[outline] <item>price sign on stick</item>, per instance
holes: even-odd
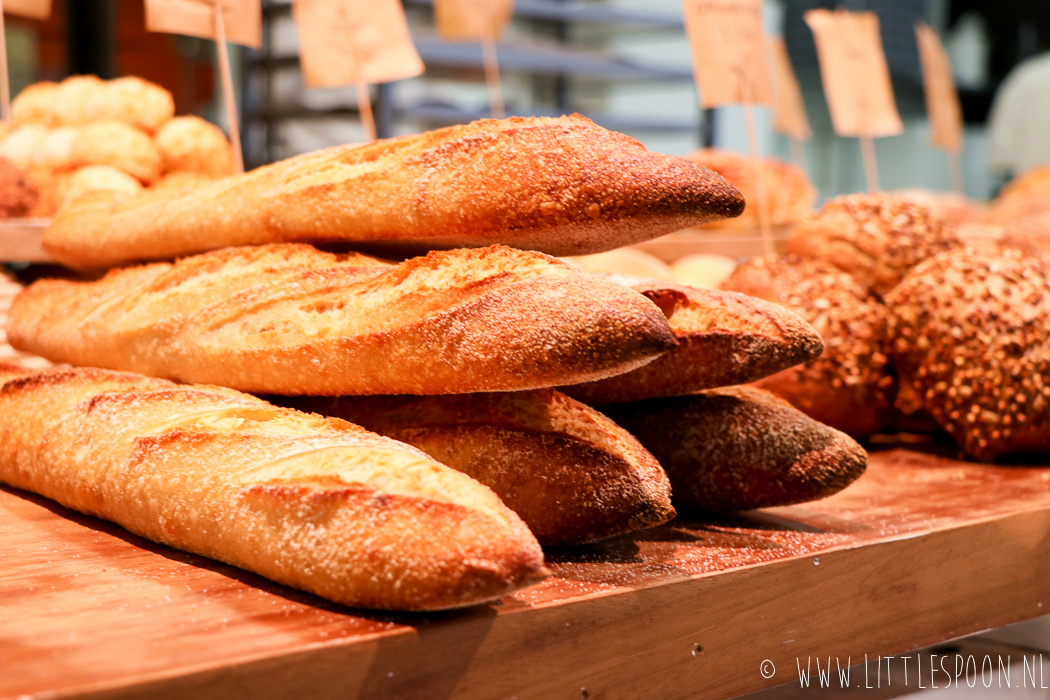
[[[880,37],[878,19],[875,13],[820,10],[811,10],[805,13],[805,20],[814,33],[823,84],[835,132],[841,136],[860,137],[869,192],[879,190],[877,166],[872,138],[902,133],[903,125],[896,108],[889,71]]]
[[[784,40],[779,37],[772,37],[767,42],[770,58],[773,66],[774,86],[774,104],[773,108],[774,128],[789,138],[794,160],[799,167],[806,171],[803,142],[811,138],[811,130],[802,95]]]
[[[764,38],[762,30],[761,0],[683,0],[684,24],[692,49],[695,76],[703,107],[708,108],[726,104],[742,104],[750,152],[754,165],[757,194],[757,210],[766,254],[774,251],[766,183],[758,162],[759,150],[752,104],[772,104],[773,98]]]
[[[261,46],[261,13],[260,0],[145,0],[147,31],[180,34],[215,40],[223,95],[223,101],[229,127],[237,172],[244,172],[243,158],[239,132],[239,125],[227,43],[231,42],[257,48]]]
[[[936,32],[923,22],[917,22],[915,26],[924,81],[925,97],[930,127],[930,141],[932,145],[945,151],[948,155],[953,188],[960,192],[965,191],[959,158],[963,140],[963,123],[961,106],[954,82],[950,60],[945,51]]]
[[[363,123],[372,141],[377,137],[366,84],[387,82],[413,77],[423,73],[424,67],[412,41],[403,9],[398,0],[294,0],[293,13],[298,28],[301,65],[306,85],[312,87],[356,85]]]
[[[505,115],[495,42],[505,30],[513,14],[513,0],[435,0],[434,5],[435,20],[438,32],[443,39],[450,41],[479,41],[481,45],[485,74],[489,92],[490,110],[493,116],[501,118]]]
[[[7,58],[5,30],[3,15],[5,12],[19,16],[39,20],[45,20],[50,16],[51,8],[51,0],[7,0],[0,2],[0,120],[7,122],[11,120],[9,74]]]

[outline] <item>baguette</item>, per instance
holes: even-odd
[[[438,252],[396,265],[361,255],[337,256],[298,243],[219,250],[179,261],[113,271],[97,282],[45,280],[33,284],[14,301],[9,332],[12,345],[59,362],[131,371],[187,382],[219,384],[254,393],[340,395],[457,393],[532,389],[607,376],[639,367],[676,344],[662,312],[641,295],[585,273],[545,255],[498,247]]]
[[[212,183],[183,196],[144,195],[125,201],[103,196],[85,200],[56,218],[44,235],[44,247],[62,263],[75,268],[108,267],[139,260],[166,259],[221,247],[278,242],[355,243],[413,252],[441,248],[485,246],[498,243],[560,255],[594,253],[645,240],[689,226],[738,215],[745,205],[739,192],[718,175],[684,159],[649,152],[631,137],[601,129],[581,116],[556,118],[519,118],[486,120],[360,146],[340,146],[293,158]]]
[[[562,388],[571,396],[592,405],[600,405],[690,394],[703,389],[751,382],[819,356],[824,348],[820,335],[799,316],[779,305],[739,293],[696,288],[623,275],[608,275],[606,279],[629,287],[653,301],[665,314],[678,344],[676,348],[638,369],[602,380]]]
[[[683,508],[696,507],[715,512],[729,512],[794,504],[826,497],[845,488],[862,474],[868,462],[865,450],[845,434],[810,418],[780,398],[754,387],[729,387],[702,392],[697,395],[616,405],[608,411],[609,416],[637,437],[660,461],[670,477],[676,506]]]
[[[135,375],[83,368],[34,372],[0,364],[0,481],[51,498],[79,512],[111,520],[148,539],[225,562],[348,606],[403,610],[430,610],[468,605],[496,598],[545,576],[541,549],[524,524],[487,487],[434,461],[416,449],[342,421],[275,407],[260,399],[219,387],[183,386]]]
[[[658,463],[630,434],[596,411],[553,389],[525,392],[429,397],[359,397],[294,399],[289,405],[305,410],[344,418],[375,432],[415,446],[442,463],[463,472],[491,488],[527,525],[543,546],[581,544],[664,523],[674,516],[667,477]]]

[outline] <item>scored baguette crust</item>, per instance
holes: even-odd
[[[553,389],[523,392],[424,397],[359,397],[290,399],[274,397],[275,401],[304,410],[344,418],[375,432],[418,447],[438,461],[467,474],[493,489],[508,507],[518,513],[543,546],[581,544],[664,523],[674,516],[667,477],[657,461],[628,433],[601,414]]]
[[[641,295],[589,275],[545,255],[499,247],[436,252],[395,265],[361,255],[336,256],[300,243],[219,250],[173,263],[157,263],[111,272],[96,283],[46,279],[32,285],[14,301],[9,332],[12,345],[57,361],[131,371],[187,382],[219,384],[255,393],[340,395],[457,393],[532,389],[604,377],[639,367],[675,344],[662,312]]]
[[[677,347],[637,370],[593,382],[562,388],[567,394],[587,403],[599,405],[690,394],[703,389],[751,382],[820,356],[824,346],[819,333],[796,314],[777,304],[735,292],[701,289],[625,275],[608,275],[605,279],[627,286],[652,300],[664,313],[678,343]]]
[[[74,510],[111,520],[143,537],[234,565],[346,605],[384,609],[427,610],[468,605],[498,597],[545,576],[540,547],[519,518],[485,486],[434,461],[416,449],[342,421],[275,407],[260,399],[219,387],[177,385],[136,375],[83,368],[37,372],[0,364],[0,481],[51,498]]]
[[[701,392],[695,395],[638,402],[610,407],[609,416],[637,437],[659,459],[671,480],[675,504],[720,512],[728,512],[786,505],[820,499],[842,490],[861,475],[867,466],[867,452],[846,434],[813,420],[777,396],[753,387],[728,387]]]
[[[409,251],[502,244],[560,255],[594,253],[649,239],[689,226],[738,215],[745,205],[739,192],[716,173],[684,159],[650,152],[632,138],[602,129],[581,116],[488,120],[358,146],[340,146],[300,156],[205,185],[179,197],[145,195],[124,201],[109,197],[92,198],[62,212],[44,234],[44,246],[60,263],[79,268],[104,267],[142,260],[163,259],[228,246],[297,241],[357,243]]]

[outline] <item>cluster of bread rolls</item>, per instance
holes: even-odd
[[[112,520],[146,537],[234,564],[345,604],[421,611],[489,600],[546,576],[540,545],[576,545],[662,524],[681,506],[723,511],[788,504],[830,495],[860,476],[867,456],[852,439],[754,388],[719,392],[716,388],[760,379],[820,355],[820,334],[792,311],[742,294],[587,272],[548,255],[599,252],[741,213],[744,199],[723,178],[694,162],[648,152],[637,142],[576,117],[482,121],[418,135],[320,151],[206,185],[195,192],[83,198],[63,210],[45,233],[44,246],[69,268],[110,270],[101,278],[38,280],[19,296],[11,310],[10,337],[15,346],[77,367],[36,372],[0,367],[0,479]],[[325,252],[318,245],[424,253],[398,262],[359,252]]]
[[[41,217],[53,217],[60,209],[89,192],[102,191],[126,198],[150,187],[181,189],[234,173],[233,151],[224,134],[215,126],[195,116],[174,117],[174,101],[169,91],[138,77],[127,77],[106,81],[91,75],[78,75],[58,83],[42,82],[28,86],[12,101],[12,122],[0,140],[0,156],[27,173],[39,190],[39,196],[25,214]]]
[[[897,429],[913,431],[944,430],[973,458],[987,461],[1020,453],[1050,454],[1050,362],[1050,272],[1047,267],[1050,236],[1050,213],[1027,213],[984,236],[975,236],[961,214],[952,222],[920,203],[914,193],[851,195],[830,200],[822,209],[796,226],[786,243],[788,254],[754,259],[740,265],[721,286],[780,303],[797,312],[820,332],[827,348],[821,357],[756,381],[810,415],[859,438]],[[1014,186],[1003,192],[1007,200],[1026,187]]]

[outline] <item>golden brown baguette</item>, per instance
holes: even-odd
[[[624,275],[607,275],[606,279],[627,286],[651,299],[665,314],[678,343],[677,347],[641,368],[602,380],[562,388],[566,393],[584,402],[597,405],[690,394],[703,389],[751,382],[819,356],[824,348],[820,335],[798,315],[778,304],[733,292],[703,289]]]
[[[60,362],[132,371],[188,382],[214,383],[256,393],[339,395],[457,393],[531,389],[610,376],[642,365],[676,344],[662,312],[644,297],[544,255],[501,247],[437,252],[396,265],[361,255],[336,256],[300,243],[219,250],[173,263],[158,263],[112,272],[97,282],[47,280],[34,283],[14,301],[9,332],[12,345]]]
[[[415,252],[438,248],[484,246],[499,243],[563,256],[597,252],[652,238],[689,226],[738,215],[745,205],[739,192],[718,175],[688,160],[650,152],[632,138],[602,129],[583,117],[491,119],[360,146],[341,146],[307,154],[209,184],[181,197],[146,194],[126,201],[101,196],[82,201],[56,219],[44,235],[44,247],[62,263],[77,268],[107,267],[139,260],[164,259],[226,246],[295,241],[367,244]]]
[[[521,520],[485,486],[436,462],[418,450],[345,422],[273,406],[260,399],[219,387],[183,386],[130,374],[83,368],[30,373],[12,365],[0,365],[0,481],[51,498],[77,511],[111,520],[148,539],[233,564],[271,579],[350,606],[406,610],[430,610],[467,605],[493,599],[545,576],[540,547]]]
[[[344,418],[375,432],[415,446],[442,463],[468,474],[491,489],[525,521],[542,545],[577,545],[660,524],[674,517],[667,476],[653,457],[628,433],[601,414],[553,389],[527,392],[497,393],[428,397],[366,397],[273,399],[300,409]]]
[[[819,499],[842,490],[860,476],[868,464],[865,449],[843,433],[814,420],[768,392],[752,387],[730,387],[706,391],[690,396],[645,401],[609,407],[608,415],[638,438],[664,466],[671,481],[676,506],[695,507],[717,512],[727,512],[786,505]]]

